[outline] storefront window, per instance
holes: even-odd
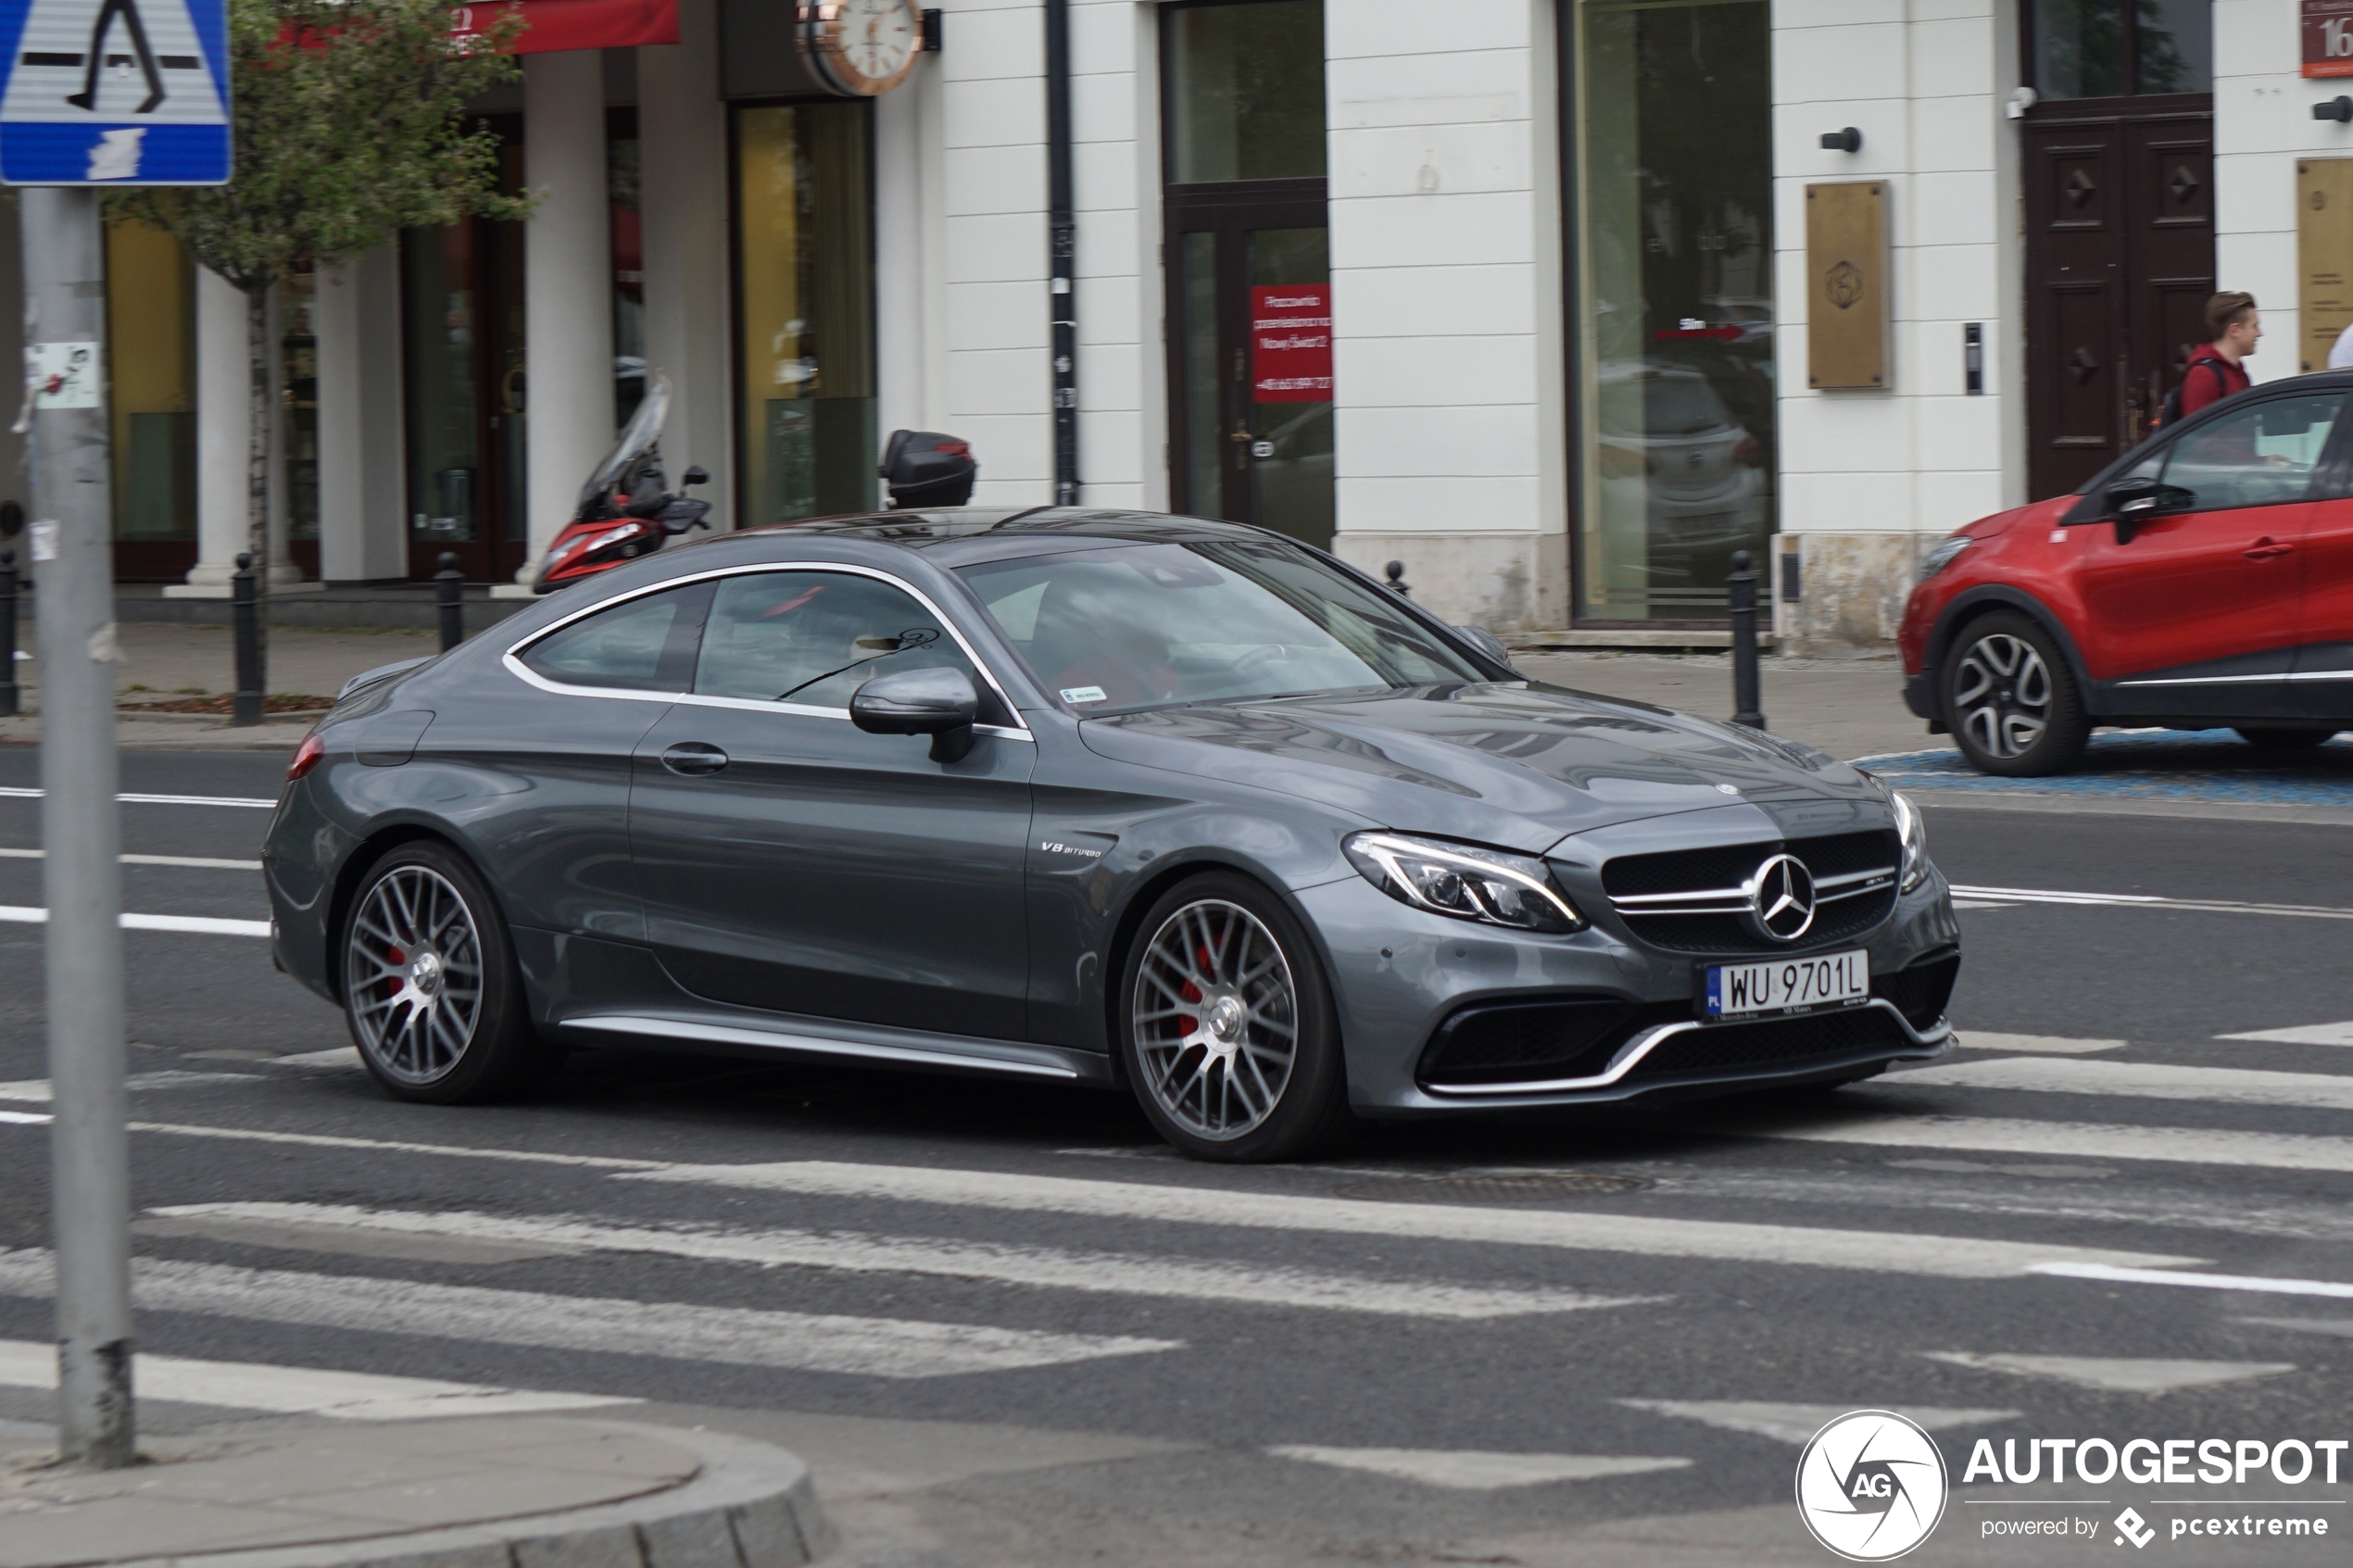
[[[748,526],[869,509],[875,506],[878,440],[875,395],[873,268],[868,113],[862,103],[743,107],[736,111],[738,272],[743,521]]]
[[[1259,0],[1173,8],[1168,12],[1169,181],[1180,184],[1252,180],[1322,177],[1327,172],[1323,7],[1313,0]]]
[[[1595,621],[1714,621],[1724,616],[1732,552],[1761,553],[1775,525],[1776,445],[1772,317],[1770,25],[1767,0],[1661,6],[1655,0],[1589,0],[1579,6],[1581,232],[1580,496],[1576,577],[1579,618]]]
[[[106,235],[112,440],[115,537],[123,541],[194,541],[196,533],[194,392],[194,272],[192,263],[171,235],[135,221],[110,223]]]

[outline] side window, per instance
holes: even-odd
[[[2314,494],[2314,477],[2341,407],[2344,395],[2332,393],[2259,400],[2186,434],[2172,445],[2163,473],[2163,484],[2187,495],[2167,496],[2169,511],[2210,511],[2305,501]]]
[[[693,668],[697,641],[711,595],[711,584],[703,582],[628,600],[568,624],[525,647],[519,656],[522,662],[547,679],[576,686],[674,693],[686,691]]]
[[[880,580],[844,572],[780,571],[720,579],[692,689],[696,694],[846,709],[856,688],[880,673],[943,666],[964,670],[983,696],[984,708],[993,706],[988,686],[937,617],[902,590]]]

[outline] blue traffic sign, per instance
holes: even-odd
[[[0,182],[11,185],[195,185],[225,183],[232,172],[225,0],[0,0]]]

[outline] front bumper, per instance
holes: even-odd
[[[1904,699],[1908,709],[1920,719],[1932,721],[1938,718],[1932,671],[1923,670],[1921,673],[1906,676],[1904,685]]]
[[[1861,1075],[1894,1061],[1932,1060],[1952,1048],[1952,1030],[1944,1019],[1917,1027],[1889,1000],[1877,997],[1861,1007],[1743,1024],[1703,1024],[1695,1014],[1705,965],[1742,960],[1698,957],[1639,947],[1599,924],[1567,937],[1523,935],[1415,911],[1356,877],[1298,893],[1322,938],[1347,1055],[1351,1102],[1360,1113],[1377,1117],[1440,1114],[1466,1110],[1621,1102],[1641,1098],[1674,1098]],[[1548,1001],[1565,997],[1606,997],[1625,1001],[1649,1015],[1610,1054],[1604,1065],[1574,1077],[1537,1070],[1513,1081],[1440,1085],[1422,1081],[1421,1060],[1442,1022],[1470,1004]],[[1922,887],[1899,897],[1890,919],[1854,944],[1868,950],[1875,980],[1958,946],[1957,927],[1942,877],[1932,874]],[[1763,1031],[1814,1038],[1761,1040]]]

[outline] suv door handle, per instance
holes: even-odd
[[[660,755],[662,764],[673,772],[685,776],[705,776],[718,772],[726,767],[730,759],[725,752],[715,746],[691,742],[676,744],[667,748]]]
[[[2245,558],[2253,560],[2264,560],[2291,554],[2295,546],[2277,543],[2268,536],[2262,536],[2251,546],[2242,552]]]

